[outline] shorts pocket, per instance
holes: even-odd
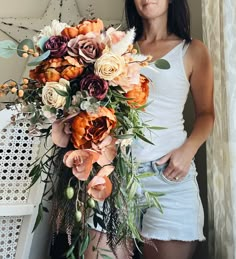
[[[168,163],[163,164],[161,165],[157,165],[155,160],[154,162],[153,160],[152,165],[152,167],[155,173],[156,172],[158,176],[159,174],[160,179],[169,184],[175,184],[177,185],[185,182],[191,180],[192,176],[191,171],[193,170],[190,170],[189,171],[187,175],[183,178],[182,179],[177,181],[168,179],[163,173],[166,168],[168,165]],[[193,162],[192,161],[190,168],[191,169],[192,165]]]

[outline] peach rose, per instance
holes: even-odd
[[[82,181],[86,181],[88,178],[92,169],[92,165],[97,161],[99,157],[98,153],[92,150],[87,149],[84,149],[80,150],[68,151],[64,156],[63,161],[66,166],[70,168],[72,168],[72,172],[74,176],[78,179]]]
[[[108,177],[114,169],[114,166],[109,165],[104,167],[103,167],[93,179],[89,182],[88,187],[88,194],[92,196],[94,200],[100,201],[104,201],[107,197],[109,197],[112,191],[112,184]]]
[[[111,52],[105,52],[101,57],[97,59],[94,66],[95,72],[100,78],[110,81],[119,76],[124,71],[125,67],[125,61],[123,57],[124,56],[117,55]]]
[[[128,102],[131,107],[133,107],[137,108],[146,104],[149,93],[149,81],[145,76],[141,75],[140,78],[140,84],[135,86],[132,90],[127,92],[125,95],[127,98],[131,98],[133,99],[128,101]]]
[[[97,143],[105,139],[105,137],[109,135],[112,129],[115,128],[117,120],[114,114],[114,110],[106,108],[107,107],[99,107],[98,113],[94,114],[94,113],[91,114],[86,112],[82,112],[77,116],[75,118],[72,123],[71,128],[72,126],[72,142],[74,145],[74,147],[78,148],[83,145],[87,144],[91,144],[91,142]]]

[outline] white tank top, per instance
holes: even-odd
[[[150,103],[140,115],[143,122],[148,124],[150,126],[158,126],[165,127],[165,129],[159,130],[145,130],[144,134],[154,145],[145,142],[140,139],[139,138],[133,141],[132,148],[134,158],[139,162],[153,161],[163,156],[172,150],[182,145],[188,135],[184,129],[183,109],[186,102],[190,86],[184,67],[183,58],[189,45],[183,41],[164,56],[162,57],[170,63],[170,69],[166,70],[157,69],[153,61],[149,66],[142,68],[141,73],[148,77],[151,81],[148,102]]]

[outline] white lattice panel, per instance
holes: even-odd
[[[39,147],[40,142],[39,138],[29,136],[28,131],[29,124],[24,120],[18,120],[15,125],[10,124],[5,128],[1,130],[0,135],[0,204],[5,203],[11,204],[18,203],[26,203],[27,201],[29,190],[25,189],[29,186],[30,181],[29,174],[30,168],[30,164],[36,159]]]
[[[20,230],[21,229],[22,217],[0,217],[0,259],[15,259],[15,257]]]

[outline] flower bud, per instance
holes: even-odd
[[[22,89],[18,91],[18,95],[21,99],[24,95],[24,91]]]
[[[75,218],[77,222],[80,222],[82,217],[82,215],[81,211],[79,211],[77,210],[75,214]]]
[[[68,199],[72,199],[74,195],[74,188],[72,187],[67,187],[66,192],[66,196]]]
[[[90,208],[94,208],[96,205],[94,199],[90,198],[89,198],[87,202],[87,203]]]

